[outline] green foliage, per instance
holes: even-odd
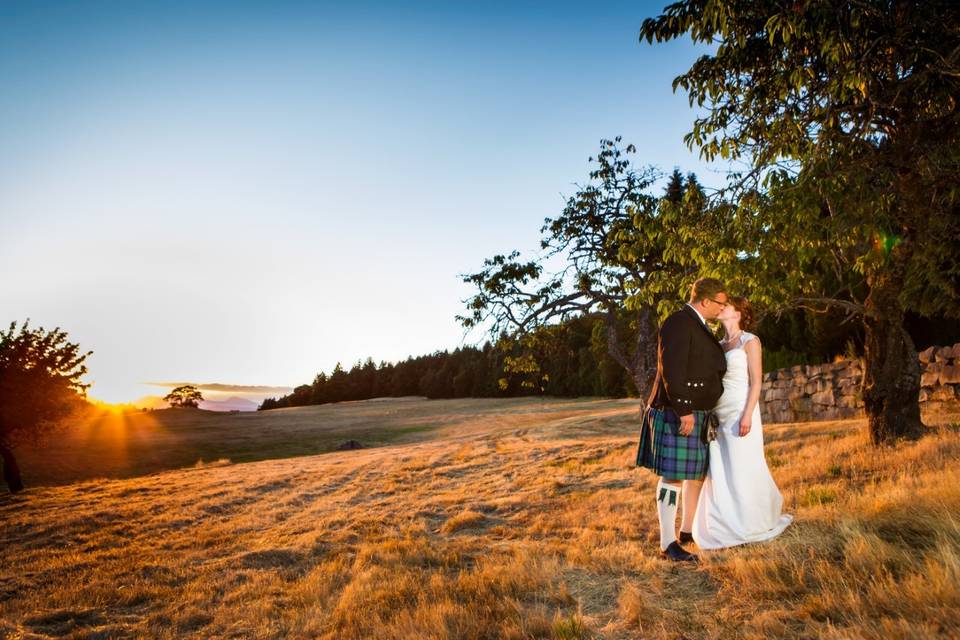
[[[18,327],[16,322],[12,322],[6,331],[0,331],[0,447],[11,448],[21,441],[38,439],[42,434],[59,425],[72,414],[86,406],[85,395],[90,385],[80,381],[87,371],[84,361],[92,352],[81,353],[77,344],[69,342],[67,334],[58,327],[52,330],[30,328],[28,320]]]
[[[543,373],[539,364],[530,353],[518,357],[510,356],[504,357],[503,369],[506,374],[518,374],[520,378],[520,387],[530,389],[538,393],[543,393],[545,384],[549,381],[549,374]],[[505,390],[509,388],[509,378],[500,378],[499,383],[500,389]]]
[[[674,254],[696,264],[716,263],[720,272],[760,303],[776,308],[800,304],[821,308],[831,306],[862,314],[867,287],[877,274],[895,272],[901,306],[928,316],[940,313],[960,317],[960,227],[957,210],[960,121],[957,102],[960,91],[960,20],[956,3],[943,0],[899,5],[874,0],[855,3],[792,3],[677,2],[643,24],[640,38],[659,42],[683,36],[718,46],[673,81],[706,114],[696,119],[685,141],[708,159],[723,158],[742,161],[746,169],[732,173],[730,187],[711,203],[710,221],[677,240]]]
[[[777,350],[769,350],[764,346],[762,360],[764,373],[798,365],[810,364],[809,359],[806,354],[792,351],[785,348]]]
[[[683,200],[685,189],[684,177],[678,168],[675,168],[669,179],[664,194],[664,199],[674,204],[680,204]]]
[[[844,322],[846,316],[842,311],[831,309],[823,313],[815,313],[806,309],[794,309],[778,314],[767,314],[758,324],[754,332],[763,337],[764,353],[782,353],[775,362],[768,361],[765,354],[764,368],[770,370],[798,364],[830,362],[846,353],[850,344],[862,356],[864,333],[862,324],[854,322]]]

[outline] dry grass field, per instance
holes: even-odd
[[[598,406],[607,411],[618,406],[625,414],[636,410],[636,402],[581,399],[560,402],[528,399],[427,401],[423,398],[410,397],[292,408],[261,412],[228,413],[189,409],[168,409],[145,412],[118,413],[102,410],[93,412],[70,430],[54,433],[39,446],[17,452],[27,486],[62,484],[96,478],[119,478],[225,460],[237,463],[331,452],[340,444],[353,438],[368,447],[438,439],[464,439],[495,430],[526,427],[549,428],[552,423],[594,415]]]
[[[879,450],[868,446],[861,421],[766,426],[767,458],[796,522],[775,541],[707,554],[698,568],[660,561],[650,472],[633,468],[638,404],[634,401],[579,400],[441,401],[395,400],[284,410],[261,415],[193,416],[189,429],[173,423],[187,414],[148,416],[156,423],[129,427],[131,434],[51,442],[54,468],[33,477],[58,486],[34,486],[16,497],[0,497],[0,638],[516,638],[960,638],[960,415],[929,418],[931,432],[919,441]],[[350,436],[380,446],[311,456]],[[84,473],[107,477],[63,483]],[[126,447],[106,456],[109,440]]]

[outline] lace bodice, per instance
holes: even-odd
[[[747,357],[744,346],[757,336],[743,331],[735,347],[725,351],[727,367],[723,380],[723,393],[715,408],[722,425],[726,425],[730,430],[735,422],[739,421],[739,417],[742,413],[749,393],[749,377]]]
[[[730,352],[738,349],[742,349],[745,344],[756,337],[756,335],[745,331],[743,331],[739,337],[737,343],[738,344],[725,352],[730,354]]]
[[[728,385],[732,386],[749,385],[749,380],[746,353],[744,349],[745,344],[755,338],[755,335],[744,331],[739,338],[735,346],[725,351],[725,356],[727,360],[727,370],[723,380],[724,388],[727,389]]]

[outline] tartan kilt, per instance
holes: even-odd
[[[694,410],[694,429],[690,436],[679,435],[680,417],[670,408],[659,409],[648,407],[642,414],[640,441],[637,453],[636,466],[650,468],[658,475],[669,480],[692,479],[701,479],[708,469],[708,446],[705,442],[702,431],[707,428],[709,411]]]

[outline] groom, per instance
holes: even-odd
[[[692,542],[692,524],[701,487],[708,465],[708,449],[704,435],[708,416],[723,392],[722,379],[726,369],[726,359],[722,348],[705,322],[716,318],[728,302],[724,284],[715,278],[700,278],[693,284],[688,303],[665,320],[659,331],[657,375],[643,420],[636,464],[651,469],[660,477],[656,491],[662,556],[674,561],[696,561],[697,557],[682,548],[675,537],[676,515],[679,495],[683,492],[683,518],[679,543]]]

